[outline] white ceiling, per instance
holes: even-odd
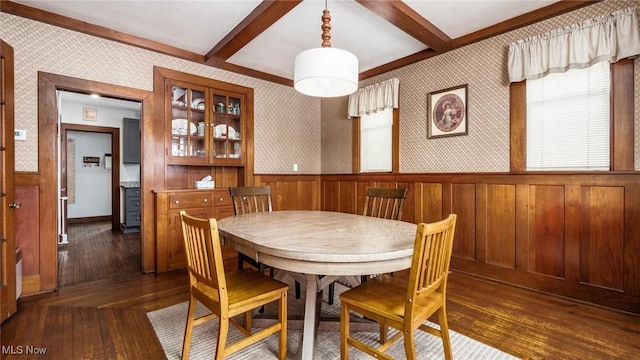
[[[60,91],[60,100],[63,105],[66,103],[73,103],[86,106],[103,107],[108,107],[136,111],[140,111],[141,102],[139,102],[120,99],[116,99],[104,97],[92,96],[91,95],[66,91]]]
[[[273,76],[284,81],[293,79],[293,60],[298,53],[309,48],[319,47],[321,43],[321,17],[326,2],[321,0],[289,1],[279,2],[268,11],[262,10],[271,3],[258,0],[189,0],[179,1],[157,0],[120,0],[116,1],[86,0],[45,1],[40,0],[14,0],[12,2],[102,27],[144,40],[151,40],[201,57],[205,63],[235,67]],[[326,5],[331,12],[331,36],[332,46],[353,52],[359,58],[359,69],[362,73],[429,49],[441,52],[450,50],[458,39],[508,20],[527,19],[519,16],[560,2],[545,0],[408,0],[394,2],[357,0],[329,0]],[[16,14],[90,33],[100,31],[108,38],[103,28],[87,27],[83,23],[52,19],[17,12]],[[438,49],[431,43],[432,38],[448,41],[444,48]],[[247,35],[238,34],[243,25],[253,30]],[[255,30],[261,23],[265,30]],[[577,1],[581,7],[588,1]],[[2,10],[7,12],[16,13],[12,10]]]

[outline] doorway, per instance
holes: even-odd
[[[120,183],[120,171],[119,166],[113,166],[113,162],[118,162],[120,158],[119,151],[120,129],[95,126],[87,126],[62,123],[61,127],[60,156],[60,178],[61,208],[60,214],[61,232],[59,239],[59,244],[65,244],[70,241],[65,230],[70,222],[89,222],[103,220],[109,220],[114,230],[118,228],[120,221],[120,198],[117,193],[112,193],[113,185]],[[139,170],[136,175],[139,180]]]
[[[39,256],[35,261],[38,266],[38,282],[34,287],[35,291],[43,291],[52,290],[58,287],[58,241],[57,206],[59,199],[57,179],[58,179],[58,165],[54,157],[57,153],[59,140],[58,135],[59,131],[58,106],[57,95],[59,91],[68,91],[86,94],[97,93],[105,97],[142,102],[141,121],[141,133],[153,132],[153,123],[149,121],[152,114],[152,92],[128,87],[66,76],[43,72],[38,72],[38,156],[39,170],[37,178],[39,189],[38,195],[41,206],[37,209],[37,213],[38,235]],[[145,227],[141,226],[140,236],[141,240],[143,271],[152,271],[155,266],[153,246],[144,244],[153,243],[152,234],[145,233]],[[151,170],[145,168],[145,156],[147,152],[143,152],[141,164],[141,203],[145,205],[146,189],[144,173]],[[145,225],[145,216],[152,216],[145,207],[141,211],[141,225]],[[142,146],[145,146],[144,137],[142,137]]]
[[[123,118],[140,118],[141,102],[66,91],[57,91],[59,132],[57,172],[59,188],[58,234],[58,287],[89,281],[132,274],[132,267],[141,272],[140,236],[122,236],[119,229],[122,221],[120,184],[124,179],[127,183],[140,181],[140,164],[122,164],[121,159]]]

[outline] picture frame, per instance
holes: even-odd
[[[435,138],[455,136],[468,135],[468,99],[467,95],[468,91],[468,84],[461,85],[429,93],[427,95],[427,108],[428,138]]]
[[[93,121],[93,122],[97,121],[97,109],[92,107],[83,107],[83,120],[86,121]]]

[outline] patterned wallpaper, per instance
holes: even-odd
[[[347,98],[321,100],[301,95],[291,88],[56,27],[0,12],[0,37],[15,49],[16,129],[27,129],[27,141],[16,141],[16,171],[37,171],[37,72],[41,71],[152,91],[154,65],[254,88],[255,108],[255,173],[260,174],[292,174],[292,163],[298,163],[300,174],[351,173],[351,122],[346,119]],[[640,0],[607,0],[582,9],[452,51],[361,82],[360,87],[396,76],[400,79],[400,170],[404,173],[445,172],[509,172],[509,90],[506,72],[506,58],[508,43],[626,7],[640,5]],[[468,83],[468,135],[427,140],[426,107],[426,93]],[[635,169],[640,171],[640,60],[635,59]]]
[[[321,172],[320,145],[320,100],[302,95],[291,88],[134,47],[79,33],[0,12],[0,38],[13,47],[15,59],[15,128],[27,130],[27,141],[16,141],[16,171],[38,171],[37,108],[37,87],[38,71],[86,79],[152,91],[154,65],[254,88],[255,146],[255,172],[259,174],[273,173],[284,174],[292,173],[292,163],[298,163],[300,174],[317,174]]]
[[[638,6],[640,1],[610,1],[595,4],[582,9],[495,37],[362,81],[360,87],[395,77],[400,78],[400,172],[406,173],[459,172],[508,172],[510,151],[509,132],[509,87],[507,75],[507,56],[508,46],[511,42],[631,6]],[[435,91],[468,83],[468,135],[445,138],[427,139],[427,93]],[[351,126],[346,124],[346,102],[342,99],[324,99],[322,103],[322,172],[328,174],[351,173]],[[640,59],[635,59],[635,170],[640,171]]]

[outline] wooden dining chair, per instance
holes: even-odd
[[[365,190],[365,202],[362,215],[395,220],[401,220],[402,210],[408,191],[406,188],[383,188],[367,187]],[[332,283],[329,287],[328,300],[328,304],[333,304],[333,299],[335,291],[335,285]],[[370,275],[362,275],[360,281],[365,282],[372,276]],[[349,286],[341,280],[337,280],[345,286]]]
[[[272,212],[271,188],[268,186],[255,186],[251,187],[230,187],[229,189],[233,202],[235,215],[251,213],[268,212]],[[264,273],[267,268],[265,264],[257,262],[252,258],[239,252],[238,255],[238,269],[241,270],[244,268],[244,264],[247,263],[256,268],[259,272]],[[295,296],[297,300],[301,297],[301,289],[300,284],[297,280],[295,283]],[[270,276],[274,278],[274,269],[270,266],[269,271]]]
[[[272,212],[271,190],[269,186],[256,186],[254,187],[229,187],[230,193],[232,198],[234,207],[234,213],[237,215],[241,214],[265,212]],[[267,267],[263,264],[256,261],[252,258],[242,253],[238,253],[238,269],[241,270],[244,268],[244,263],[247,263],[264,273]],[[270,267],[269,271],[272,278],[274,275],[274,269]]]
[[[381,188],[367,187],[365,190],[365,202],[362,215],[395,220],[401,220],[403,206],[409,189],[403,188],[394,189],[392,188]],[[364,282],[368,280],[370,276],[368,275],[363,275],[360,280]]]
[[[406,358],[412,360],[416,359],[416,351],[414,333],[418,329],[440,337],[443,343],[445,358],[449,360],[452,356],[446,312],[446,289],[457,215],[452,214],[444,220],[430,224],[420,223],[417,228],[410,272],[408,279],[384,275],[376,277],[340,295],[341,305],[341,359],[345,360],[349,359],[349,345],[376,358],[383,359],[392,359],[384,352],[400,339],[404,339]],[[379,344],[367,345],[356,336],[350,333],[350,312],[358,313],[381,324]],[[440,329],[432,327],[424,322],[436,312]],[[388,325],[399,330],[389,338],[387,331]]]
[[[363,211],[363,215],[396,220],[401,220],[402,214],[402,209],[407,195],[408,189],[399,189],[366,187],[365,192],[365,202]]]
[[[188,267],[190,296],[182,353],[182,359],[188,359],[193,326],[218,318],[218,334],[215,359],[219,360],[273,334],[278,332],[278,357],[282,360],[286,359],[287,341],[287,299],[288,285],[255,271],[237,271],[225,273],[216,219],[202,219],[190,216],[181,210],[180,215]],[[276,301],[280,302],[277,322],[263,329],[254,331],[251,326],[252,310]],[[227,345],[227,338],[230,323],[245,336],[236,342]],[[196,318],[195,314],[198,301],[210,310],[211,314]],[[242,324],[234,317],[244,314]]]

